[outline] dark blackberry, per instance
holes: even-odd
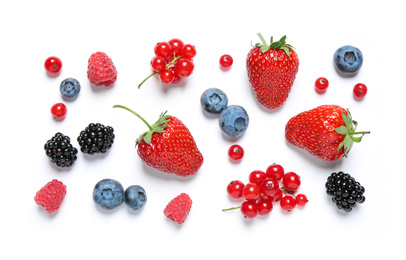
[[[51,139],[47,141],[44,147],[46,154],[51,160],[51,162],[55,164],[60,167],[71,167],[76,160],[78,151],[70,142],[70,138],[62,133],[58,132]]]
[[[336,204],[337,208],[349,212],[359,203],[363,203],[365,200],[364,194],[365,190],[363,186],[353,178],[350,174],[341,171],[337,173],[332,173],[328,178],[326,184],[327,194],[332,196],[332,201]]]
[[[114,129],[110,126],[105,126],[99,123],[90,123],[85,129],[81,131],[79,136],[78,136],[77,140],[81,148],[79,149],[84,153],[89,154],[102,153],[106,153],[108,149],[110,149],[114,141],[115,136],[114,133]]]

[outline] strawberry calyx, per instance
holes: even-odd
[[[352,147],[354,143],[358,143],[362,141],[362,137],[366,134],[370,134],[370,131],[356,131],[357,125],[358,127],[358,122],[352,119],[352,117],[348,109],[347,110],[347,114],[346,116],[343,112],[341,115],[343,119],[345,125],[344,125],[334,129],[337,133],[345,136],[343,141],[339,144],[338,149],[344,148],[344,155],[346,158],[348,154]]]
[[[251,44],[253,47],[262,49],[261,50],[263,54],[264,53],[270,49],[280,49],[284,51],[289,57],[290,55],[290,50],[294,51],[294,47],[289,44],[286,43],[286,35],[282,37],[279,41],[273,41],[273,35],[270,40],[270,44],[268,45],[261,33],[257,33],[261,41],[261,43],[257,43],[254,45]]]
[[[167,111],[163,112],[160,116],[158,120],[152,125],[151,125],[142,117],[137,113],[131,109],[127,107],[120,105],[114,105],[113,108],[121,108],[126,110],[137,116],[140,119],[147,125],[148,129],[148,130],[141,134],[136,141],[136,146],[141,143],[142,139],[143,141],[144,139],[145,143],[150,144],[152,139],[152,135],[155,133],[164,133],[169,121],[170,115],[166,115]]]

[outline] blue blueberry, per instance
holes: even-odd
[[[202,93],[200,100],[201,104],[203,110],[210,114],[218,114],[220,113],[227,107],[228,103],[228,98],[226,94],[221,90],[217,88],[210,88],[208,89]]]
[[[249,117],[246,111],[243,107],[236,105],[229,106],[221,112],[219,120],[219,124],[222,131],[228,136],[232,138],[238,137],[244,133],[248,127],[249,123]]]
[[[143,187],[142,187],[138,185],[132,185],[127,188],[124,193],[124,202],[130,209],[135,210],[142,208],[146,203],[147,201],[147,196],[146,192]]]
[[[60,91],[64,99],[69,100],[67,101],[71,100],[76,99],[81,89],[81,85],[80,84],[76,79],[72,78],[68,78],[64,80],[63,80],[60,85]]]
[[[93,191],[93,199],[96,204],[103,209],[107,210],[111,210],[123,204],[124,200],[124,191],[123,187],[120,182],[112,179],[103,179],[96,184]]]
[[[345,45],[347,46],[343,46],[336,50],[334,54],[334,65],[336,69],[344,75],[352,75],[358,72],[361,67],[363,63],[363,55],[361,51],[357,48],[349,45]]]

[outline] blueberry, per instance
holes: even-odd
[[[69,100],[67,101],[77,98],[81,89],[81,85],[80,84],[76,79],[72,78],[68,78],[64,80],[63,80],[60,85],[60,91],[64,99]]]
[[[203,110],[210,114],[218,114],[220,113],[227,107],[228,103],[228,98],[226,94],[221,90],[217,88],[210,88],[208,89],[202,93],[200,100],[201,104]]]
[[[96,204],[103,209],[107,210],[111,210],[121,205],[124,201],[124,191],[123,187],[120,182],[112,179],[103,179],[96,184],[93,191],[93,199]]]
[[[358,48],[348,45],[344,46],[343,46],[336,50],[334,54],[334,65],[336,69],[344,75],[352,75],[358,72],[361,67],[363,63],[363,57],[362,53]]]
[[[236,105],[229,106],[221,112],[219,120],[219,124],[222,131],[228,136],[232,138],[238,137],[243,134],[246,130],[249,124],[249,119],[248,115],[246,111],[243,107]]]
[[[132,185],[127,188],[124,193],[124,201],[125,203],[130,209],[135,210],[142,208],[146,203],[147,201],[147,195],[143,187],[142,187],[138,185]]]

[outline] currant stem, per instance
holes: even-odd
[[[235,207],[224,209],[221,210],[223,211],[229,211],[237,209],[240,209],[242,207],[240,206],[236,207]]]
[[[144,118],[142,118],[139,114],[127,107],[120,105],[114,105],[113,108],[121,108],[126,110],[134,114],[135,115],[145,123],[152,132],[153,129]]]

